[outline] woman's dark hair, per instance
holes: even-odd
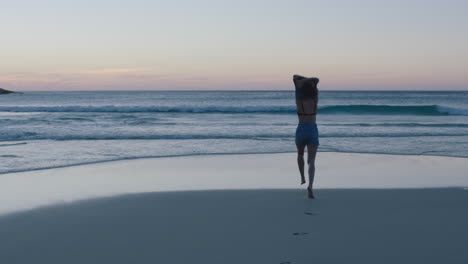
[[[303,82],[302,86],[298,87],[296,84],[296,99],[317,99],[318,93],[317,85],[320,79],[316,78],[307,78],[307,80]]]

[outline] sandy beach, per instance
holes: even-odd
[[[344,263],[467,263],[468,254],[465,249],[468,235],[468,211],[466,207],[468,200],[468,162],[462,158],[334,153],[319,153],[317,163],[316,200],[306,199],[305,187],[300,186],[294,153],[274,154],[199,156],[131,160],[0,175],[0,263],[289,263]]]
[[[446,189],[340,190],[317,190],[320,199],[313,201],[305,200],[303,192],[298,190],[248,190],[200,191],[135,194],[85,201],[68,205],[59,205],[0,218],[0,232],[1,236],[0,261],[4,263],[313,263],[466,263],[468,256],[466,249],[468,213],[466,207],[468,200],[468,191],[458,188]]]

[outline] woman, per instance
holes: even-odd
[[[293,79],[295,85],[296,103],[297,111],[299,122],[296,132],[295,142],[297,147],[298,159],[297,158],[300,173],[301,175],[301,184],[305,184],[304,167],[304,150],[307,145],[308,154],[307,161],[309,166],[308,170],[309,178],[309,182],[307,190],[309,198],[314,199],[313,191],[312,187],[315,173],[315,160],[317,149],[319,145],[318,132],[316,121],[318,94],[317,85],[320,79],[316,78],[308,78],[294,74]]]

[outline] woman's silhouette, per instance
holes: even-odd
[[[308,78],[294,74],[293,79],[295,86],[296,104],[299,123],[296,130],[295,142],[297,147],[298,159],[297,158],[300,173],[301,175],[301,184],[305,184],[304,167],[304,152],[306,145],[308,154],[307,161],[309,166],[308,171],[309,176],[308,197],[312,199],[314,198],[312,187],[315,173],[315,161],[317,149],[319,144],[318,135],[318,131],[316,123],[316,119],[318,98],[318,92],[317,85],[320,79],[316,78]]]

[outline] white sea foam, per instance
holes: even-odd
[[[43,106],[0,106],[0,112],[17,112],[21,113],[34,112],[76,112],[81,113],[85,112],[100,113],[295,113],[296,109],[294,105],[286,106],[279,105],[265,106],[226,106],[222,105],[204,106],[134,106],[104,105],[100,106],[88,105],[65,105]],[[320,114],[382,114],[389,115],[393,114],[414,115],[468,115],[468,109],[450,107],[435,105],[328,105],[324,106],[320,106],[318,110]]]

